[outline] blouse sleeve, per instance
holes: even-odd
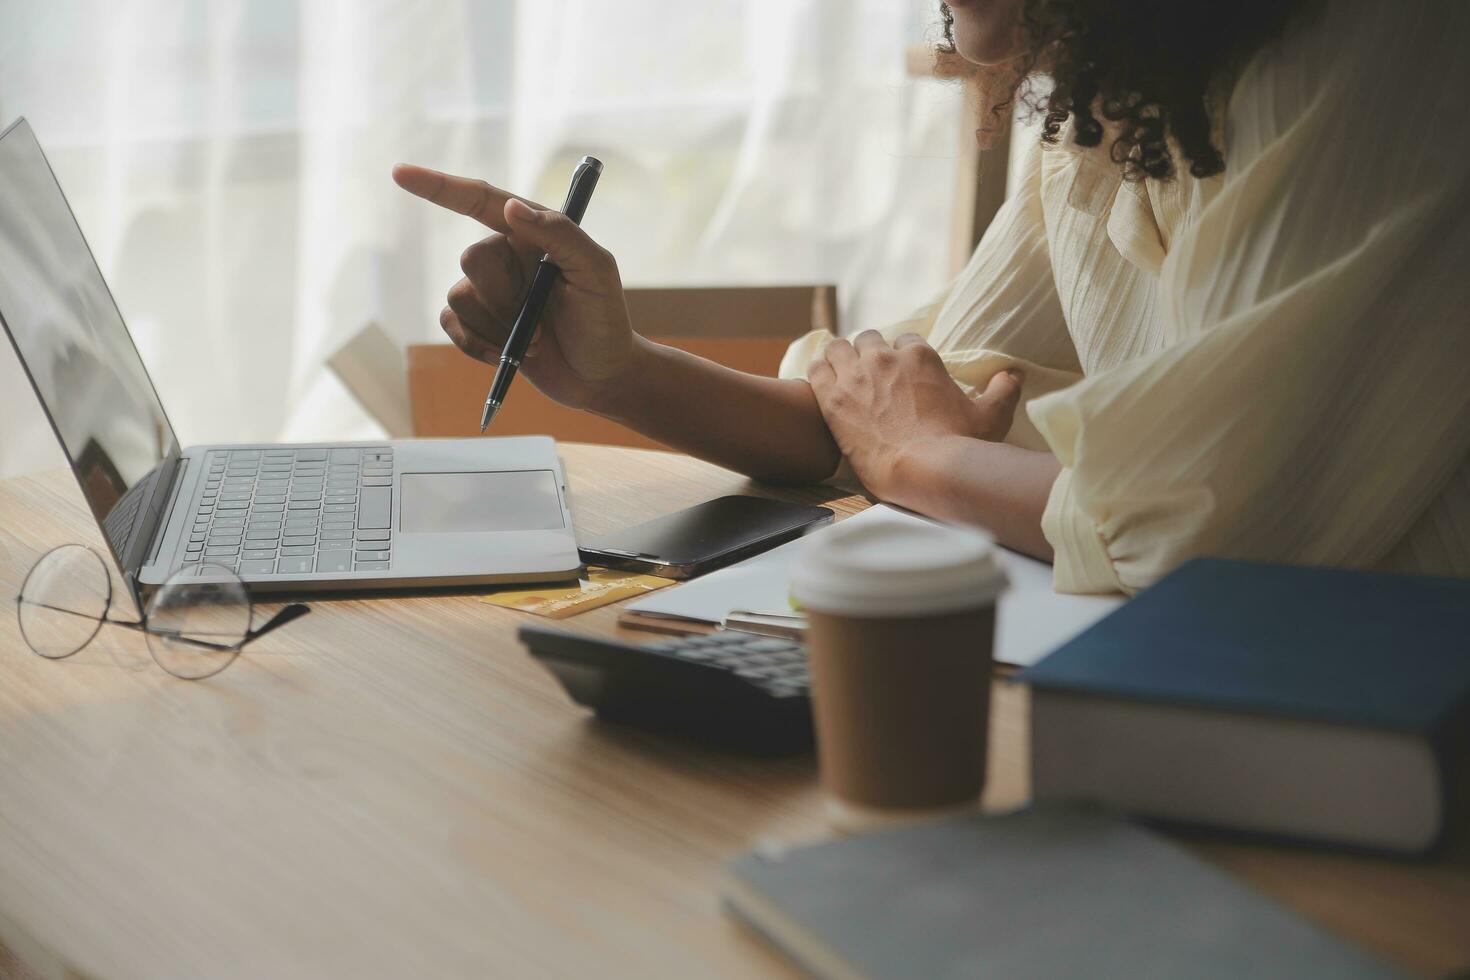
[[[1360,0],[1331,6],[1247,67],[1230,102],[1225,185],[1166,257],[1160,298],[1171,340],[1165,348],[1029,404],[1029,413],[1064,467],[1048,501],[1042,526],[1056,553],[1055,586],[1066,592],[1136,591],[1195,555],[1360,568],[1381,561],[1470,455],[1470,291],[1467,180],[1470,146],[1458,106],[1470,85],[1470,62],[1458,49],[1470,26],[1470,5],[1421,2],[1389,5]]]
[[[1016,163],[1019,178],[1015,189],[993,218],[965,269],[937,298],[910,317],[879,331],[891,343],[907,332],[921,336],[938,350],[952,379],[971,397],[984,390],[995,374],[1015,366],[1024,372],[1023,401],[1072,385],[1082,375],[1056,292],[1040,199],[1040,139],[1031,141]],[[780,377],[802,379],[833,337],[826,332],[813,332],[793,342],[781,363]],[[1020,412],[1006,441],[1030,449],[1046,449],[1046,444],[1024,412]]]

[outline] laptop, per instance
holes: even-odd
[[[31,127],[22,118],[0,134],[0,319],[66,454],[88,504],[134,597],[140,599],[180,570],[224,566],[259,594],[358,591],[568,580],[581,570],[568,507],[565,480],[553,439],[542,437],[392,441],[370,443],[211,445],[182,448],[107,285]]]

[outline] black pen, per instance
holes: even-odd
[[[482,434],[500,408],[538,326],[543,310],[560,271],[549,255],[542,255],[529,290],[505,343],[499,363],[482,412],[480,430]],[[574,223],[580,224],[604,165],[593,157],[585,156],[576,168],[562,212]]]

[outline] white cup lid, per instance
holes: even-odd
[[[994,603],[1008,583],[992,538],[981,530],[943,525],[896,515],[891,518],[838,524],[806,538],[791,574],[792,597],[798,605],[810,610],[866,618],[942,615],[980,608]]]

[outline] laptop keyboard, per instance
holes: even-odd
[[[388,571],[392,560],[391,508],[394,454],[389,446],[369,448],[218,450],[207,453],[205,490],[197,508],[183,559],[186,565],[210,561],[243,575],[302,574],[315,572]]]

